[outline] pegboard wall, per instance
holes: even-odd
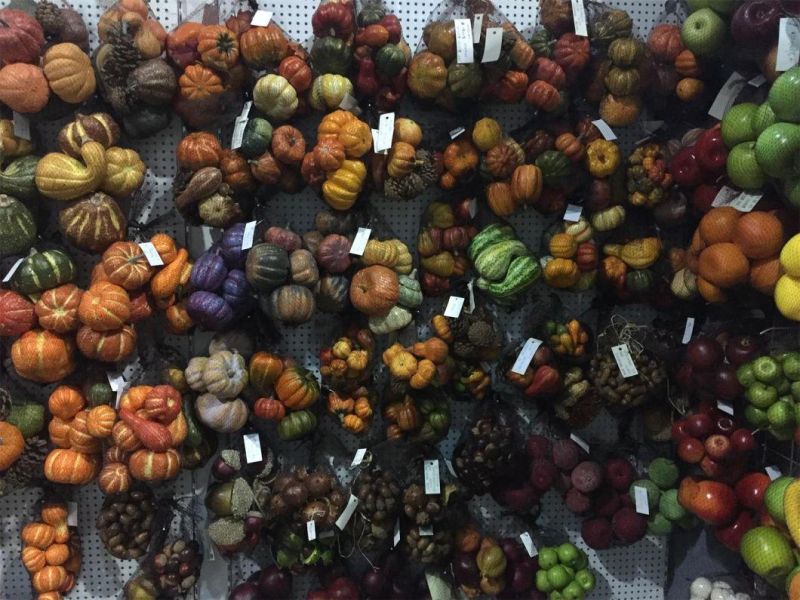
[[[568,538],[589,552],[590,564],[598,576],[598,587],[591,597],[618,600],[659,600],[665,597],[667,558],[665,539],[649,536],[635,545],[593,553],[580,540],[580,522],[553,492],[545,496],[540,524],[548,530],[546,538],[534,538],[538,546]],[[121,145],[135,148],[149,167],[144,190],[127,208],[131,223],[145,224],[160,216],[155,228],[187,241],[195,257],[220,233],[202,228],[186,228],[173,209],[171,190],[175,168],[174,148],[183,134],[181,122],[174,117],[171,125],[148,140],[123,140]],[[136,561],[118,561],[106,553],[93,526],[104,497],[94,485],[75,490],[84,561],[77,585],[68,598],[78,600],[109,600],[120,597],[123,585],[136,572]],[[24,523],[33,518],[33,505],[41,496],[41,490],[31,488],[0,499],[0,598],[26,598],[31,596],[30,580],[19,559],[19,533]],[[230,562],[209,552],[194,597],[219,600],[226,596],[227,590],[264,564],[265,555],[240,557]],[[320,344],[330,341],[338,324],[332,318],[319,315],[309,323],[281,331],[281,340],[275,349],[316,370]],[[279,193],[270,198],[261,215],[260,227],[291,224],[298,232],[312,229],[314,215],[324,204],[312,190],[292,195]],[[369,201],[398,238],[413,245],[424,205],[438,197],[435,189],[414,200],[393,202],[374,195]],[[311,39],[310,19],[317,2],[261,2],[258,7],[273,11],[273,18],[293,38],[304,42]],[[434,0],[389,0],[384,4],[401,19],[406,40],[412,49],[418,46],[422,31],[432,11],[442,11]],[[499,507],[487,496],[472,501],[471,508],[491,534],[516,536],[527,530],[525,524],[500,514]],[[608,3],[628,11],[634,19],[636,35],[644,38],[665,10],[663,0],[619,0]],[[460,125],[459,116],[409,108],[404,103],[397,115],[409,116],[423,123],[426,136],[439,136],[443,141],[450,130]],[[177,480],[155,491],[157,496],[202,499],[208,480],[208,468],[199,472],[182,474]],[[538,249],[543,230],[553,222],[530,210],[516,214],[510,219],[521,239],[532,249]],[[497,8],[523,32],[536,25],[536,1],[532,0],[496,0]],[[151,0],[151,10],[168,31],[176,26],[184,14],[196,12],[202,3],[181,4],[181,0]],[[438,446],[443,457],[450,457],[458,437],[470,418],[474,405],[456,403],[453,407],[451,435]],[[512,131],[531,118],[524,108],[488,106],[485,113],[500,120],[506,131]],[[90,27],[92,50],[97,46],[96,24],[106,5],[86,0],[72,3]],[[320,426],[326,435],[336,436],[350,457],[360,445],[357,438],[346,433],[332,420],[323,416]],[[592,294],[562,294],[568,313],[578,316],[589,307]],[[56,133],[65,121],[36,126],[45,150],[52,149]],[[626,152],[645,132],[635,127],[618,133]],[[246,5],[230,0],[222,0],[218,7],[221,20]],[[653,315],[642,309],[626,309],[626,317],[644,324]],[[303,598],[312,578],[296,578],[296,598]],[[198,337],[190,344],[193,352],[203,353],[207,339]],[[197,533],[203,530],[203,508],[195,501]],[[313,116],[299,127],[305,132],[317,128]],[[77,257],[86,278],[91,257]],[[584,435],[591,442],[605,437],[600,429]],[[189,349],[185,340],[166,340],[186,353]],[[427,312],[444,308],[439,301],[429,303]],[[502,325],[508,330],[523,326],[510,320]],[[526,409],[524,419],[531,422],[535,415]],[[338,473],[351,479],[353,471]]]

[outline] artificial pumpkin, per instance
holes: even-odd
[[[96,191],[102,183],[106,174],[106,152],[103,146],[98,142],[90,141],[82,145],[80,151],[82,162],[63,153],[50,153],[41,158],[36,166],[35,181],[37,189],[45,196],[58,200],[71,200]]]
[[[152,274],[152,270],[142,250],[136,242],[124,241],[114,243],[103,253],[102,260],[103,270],[109,281],[128,290],[133,290],[139,288],[149,281]]]
[[[325,36],[315,39],[311,49],[310,56],[312,64],[316,73],[323,74],[332,74],[345,75],[350,68],[352,61],[352,49],[349,43],[343,39],[328,36]]]
[[[294,127],[287,125],[282,125],[274,130],[271,142],[271,148],[273,156],[282,163],[287,165],[298,164],[301,162],[305,154],[305,140],[301,132]]]
[[[289,410],[300,410],[308,408],[316,402],[320,394],[319,382],[311,371],[299,366],[291,366],[284,370],[275,382],[275,393],[277,397]]]
[[[445,169],[455,177],[459,177],[474,169],[478,166],[479,156],[477,149],[469,139],[460,138],[447,145],[443,154],[443,162]]]
[[[95,74],[89,57],[76,45],[72,43],[60,43],[50,47],[45,54],[43,60],[43,71],[51,89],[59,98],[65,102],[73,104],[81,103],[87,99],[94,93],[96,86]]]
[[[0,289],[0,337],[5,336],[14,336],[19,335],[29,330],[34,326],[37,316],[34,312],[34,306],[27,298],[13,291]]]
[[[136,332],[132,325],[125,324],[121,329],[102,332],[94,330],[87,326],[80,327],[76,336],[76,343],[81,353],[88,358],[105,362],[117,362],[131,355],[135,348],[137,339]]]
[[[249,415],[249,411],[246,404],[239,398],[227,401],[222,401],[213,394],[205,393],[198,397],[195,404],[197,414],[200,421],[213,430],[222,433],[232,433],[242,428],[246,423]]]
[[[75,246],[83,250],[95,253],[103,252],[113,243],[125,239],[127,222],[117,202],[110,196],[101,192],[97,192],[62,210],[59,214],[59,226],[66,239]]]
[[[246,387],[248,380],[248,372],[244,359],[240,354],[226,350],[217,352],[210,356],[204,366],[202,380],[206,390],[220,399],[227,399],[236,397]]]
[[[276,319],[285,323],[296,324],[307,322],[312,318],[315,308],[315,302],[313,294],[307,287],[292,284],[281,286],[272,292],[269,298],[269,307],[268,312]]]
[[[494,214],[503,217],[507,217],[513,214],[516,207],[515,198],[512,192],[512,187],[508,182],[492,182],[486,188],[486,194],[487,204]],[[432,269],[426,268],[429,272]]]
[[[218,137],[213,134],[206,132],[193,132],[182,138],[177,147],[176,154],[179,167],[190,170],[196,171],[204,167],[214,166],[218,166],[222,155],[222,148]]]
[[[144,179],[146,165],[135,150],[117,147],[111,147],[106,152],[106,173],[100,187],[103,191],[117,198],[123,198],[128,196],[139,189]]]
[[[635,122],[641,111],[641,98],[635,95],[623,96],[616,96],[612,94],[605,95],[600,104],[600,116],[611,126],[627,126]]]
[[[143,481],[160,481],[174,478],[178,474],[181,464],[181,456],[175,449],[170,448],[163,452],[157,452],[145,449],[136,450],[130,457],[128,461],[128,465],[131,475],[136,479]]]
[[[99,282],[90,286],[88,290],[83,294],[78,309],[78,315],[82,323],[97,331],[108,331],[118,329],[124,325],[130,318],[130,298],[125,289],[110,282]]]
[[[290,254],[290,277],[292,282],[312,289],[319,282],[319,272],[316,261],[310,251],[303,249],[297,249]]]
[[[34,294],[73,281],[75,274],[75,264],[68,254],[58,249],[51,249],[32,254],[25,258],[14,273],[11,279],[11,286],[15,291],[25,294]]]
[[[366,315],[375,317],[386,315],[392,307],[398,302],[400,293],[398,277],[394,271],[382,265],[372,265],[358,271],[353,276],[350,287],[350,301],[355,308]]]
[[[561,101],[561,95],[556,87],[544,80],[536,80],[531,83],[526,92],[525,98],[527,102],[533,106],[546,112],[552,112],[559,108]]]
[[[24,450],[25,444],[22,434],[18,428],[14,425],[4,421],[0,421],[0,470],[4,471],[10,468],[18,459]]]
[[[239,45],[242,58],[249,67],[258,70],[263,70],[275,65],[284,59],[290,53],[289,42],[284,33],[276,23],[270,22],[266,27],[258,26],[250,27],[239,36]]]
[[[316,77],[313,82],[309,99],[309,103],[314,110],[322,111],[331,110],[339,107],[347,95],[352,96],[354,92],[352,84],[348,78],[341,75],[327,73]]]
[[[95,407],[88,411],[86,423],[87,431],[92,437],[99,438],[107,438],[111,436],[113,427],[116,421],[117,415],[115,409],[107,405],[101,405]]]
[[[25,155],[17,158],[11,161],[5,168],[0,171],[0,193],[7,194],[21,200],[32,200],[39,196],[35,182],[35,175],[37,166],[39,161],[38,157],[31,155]]]
[[[57,448],[49,452],[44,464],[44,475],[50,482],[74,485],[86,485],[94,479],[99,471],[100,462],[95,455],[85,454],[69,448]]]
[[[32,245],[36,235],[36,224],[30,210],[21,202],[15,198],[4,194],[0,194],[0,257],[22,253],[28,250]]]
[[[363,187],[367,173],[366,166],[360,160],[344,160],[341,166],[330,174],[322,186],[323,199],[335,210],[346,210],[352,207]]]
[[[284,405],[279,401],[273,398],[260,397],[256,401],[253,408],[253,413],[256,417],[267,420],[277,422],[281,421],[286,415],[286,410]]]
[[[273,133],[272,125],[265,119],[257,117],[248,119],[243,133],[242,142],[239,151],[247,158],[253,159],[269,150]]]
[[[536,202],[541,194],[543,185],[543,180],[542,173],[538,166],[529,164],[517,166],[512,174],[511,181],[511,192],[516,203],[528,204]]]
[[[299,104],[297,92],[287,79],[279,75],[269,74],[259,78],[253,89],[253,101],[256,107],[269,118],[281,121],[289,119],[296,111]]]
[[[320,279],[318,288],[316,301],[319,309],[324,312],[333,313],[338,313],[344,311],[347,306],[349,299],[349,282],[346,277],[338,275],[326,275]]]
[[[684,49],[681,34],[681,28],[675,24],[659,23],[651,30],[646,44],[656,60],[666,63],[672,63]]]
[[[40,383],[51,383],[62,379],[74,371],[75,367],[74,356],[74,343],[69,339],[49,331],[38,329],[34,329],[25,333],[12,344],[11,355],[13,366],[21,377]]]
[[[73,284],[66,284],[44,291],[34,306],[39,325],[45,329],[61,334],[75,330],[79,327],[78,308],[82,297],[83,291]]]
[[[37,62],[45,43],[44,33],[41,25],[38,20],[21,10],[10,8],[3,8],[0,12],[0,56],[5,64],[20,63],[33,63]]]
[[[289,273],[290,265],[288,253],[282,248],[273,244],[261,243],[251,247],[246,260],[245,271],[248,283],[258,291],[270,291],[285,282]]]
[[[220,71],[228,71],[238,62],[239,54],[239,43],[235,34],[223,25],[205,25],[200,31],[198,37],[197,51],[200,55],[201,61],[207,66]]]
[[[319,141],[312,151],[317,165],[326,172],[335,171],[341,166],[345,159],[345,150],[344,146],[338,139],[332,138],[327,138]]]
[[[639,71],[634,68],[623,68],[614,66],[609,70],[604,79],[605,84],[611,94],[622,96],[633,94],[639,91],[640,85],[640,78]]]
[[[30,114],[42,111],[49,101],[50,91],[47,80],[42,69],[34,65],[22,63],[13,63],[0,67],[0,101],[13,111]]]
[[[483,82],[480,66],[476,63],[452,63],[448,66],[447,73],[447,88],[454,97],[459,99],[474,98],[479,92]]]
[[[221,79],[214,71],[200,64],[193,64],[186,67],[183,73],[178,80],[181,97],[189,101],[202,101],[221,94],[225,90]]]
[[[619,166],[621,161],[621,152],[618,145],[612,141],[602,140],[595,140],[589,144],[586,150],[586,165],[593,177],[604,178],[613,174]]]
[[[223,180],[235,193],[240,192],[251,192],[256,186],[256,180],[252,174],[248,163],[245,157],[235,150],[224,149],[221,154],[220,166],[223,176]]]
[[[306,92],[310,88],[312,81],[312,73],[311,69],[305,60],[298,56],[288,56],[281,61],[278,67],[277,73],[286,79],[296,91],[298,93]]]
[[[249,374],[249,381],[258,394],[267,396],[277,378],[284,369],[284,363],[280,357],[269,352],[263,351],[258,351],[251,357],[248,370]]]
[[[432,100],[438,98],[447,85],[448,77],[448,71],[443,57],[428,51],[423,51],[414,56],[408,68],[407,83],[410,91],[418,98]]]

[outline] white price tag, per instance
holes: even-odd
[[[543,342],[535,338],[528,338],[521,350],[511,369],[512,372],[520,375],[524,375],[533,358],[534,355]]]
[[[608,141],[612,141],[617,140],[617,137],[609,125],[602,119],[598,119],[591,122],[597,127],[604,139]]]
[[[126,393],[129,386],[129,384],[127,381],[123,381],[118,387],[116,392],[115,407],[119,410],[120,403],[123,397]]]
[[[394,127],[395,113],[390,113],[380,114],[378,132],[375,140],[374,149],[375,153],[387,150],[391,147],[394,133]]]
[[[14,111],[12,117],[13,130],[14,136],[30,141],[31,140],[30,123],[28,117]]]
[[[717,407],[719,410],[732,416],[734,415],[734,410],[733,406],[729,403],[718,399],[717,403]]]
[[[243,105],[242,111],[241,112],[239,116],[245,119],[249,118],[249,114],[253,104],[253,101],[246,101]]]
[[[244,445],[246,457],[246,463],[248,464],[262,461],[262,450],[258,433],[250,433],[243,436]]]
[[[396,547],[399,543],[401,538],[400,521],[399,517],[398,517],[395,524],[393,539],[393,547]]]
[[[308,541],[313,541],[317,539],[316,525],[314,519],[306,522],[307,533],[307,537]]]
[[[467,284],[468,293],[469,299],[469,307],[468,311],[470,314],[474,312],[475,307],[474,290],[474,279],[470,279],[470,280]]]
[[[472,41],[479,41],[481,37],[484,17],[483,12],[478,14],[474,15],[473,21],[472,32]]]
[[[249,119],[246,117],[236,117],[231,140],[231,149],[235,150],[240,148],[243,142],[243,137],[245,129]]]
[[[588,454],[590,446],[585,440],[576,434],[572,433],[570,435],[570,439],[574,442],[580,447]]]
[[[468,206],[468,210],[470,217],[470,218],[474,218],[476,216],[477,212],[477,199],[472,197],[469,201]]]
[[[371,234],[371,229],[367,228],[359,227],[350,249],[350,254],[361,256],[364,252],[367,243]]]
[[[765,471],[768,475],[772,481],[777,479],[782,476],[780,469],[775,465],[770,466],[766,466]]]
[[[708,112],[709,115],[719,120],[723,118],[724,114],[728,111],[733,104],[735,99],[746,83],[745,77],[734,71],[722,87],[717,95]]]
[[[245,224],[243,233],[241,250],[247,250],[252,248],[254,242],[254,238],[256,226],[256,221],[250,221]]]
[[[637,513],[644,515],[650,515],[650,511],[648,495],[646,489],[640,486],[634,486],[635,502],[635,509]]]
[[[428,525],[426,526],[419,526],[419,535],[422,537],[426,537],[433,536],[434,534],[434,530],[432,525]]]
[[[77,502],[73,501],[69,501],[67,504],[68,506],[67,525],[73,527],[78,527],[78,507]]]
[[[439,470],[439,460],[424,460],[424,481],[425,493],[428,495],[436,495],[441,493],[440,477]]]
[[[529,532],[523,532],[519,537],[529,556],[529,557],[534,558],[539,553],[535,545]]]
[[[365,457],[367,452],[367,448],[358,448],[351,463],[351,467],[359,466],[363,461]]]
[[[472,29],[472,25],[469,19],[454,19],[454,25],[456,42],[457,56],[457,64],[473,63],[474,60]]]
[[[695,319],[692,317],[687,317],[686,322],[682,339],[682,344],[687,345],[692,337],[695,324]]]
[[[449,132],[450,139],[453,140],[460,136],[461,135],[466,131],[465,127],[461,126],[459,126]]]
[[[254,26],[267,27],[269,24],[273,15],[272,11],[260,10],[259,8],[253,16],[249,25]]]
[[[579,36],[588,37],[587,22],[584,4],[583,0],[571,0],[573,18],[575,33]]]
[[[462,297],[454,296],[450,296],[447,304],[443,314],[445,317],[454,318],[458,318],[462,311],[465,299]]]
[[[348,503],[339,517],[336,521],[336,526],[342,531],[347,525],[353,514],[355,510],[358,505],[359,501],[357,497],[351,494]]]
[[[25,259],[25,257],[19,259],[13,264],[9,270],[5,275],[2,280],[3,284],[9,281]]]
[[[738,192],[734,189],[727,186],[723,186],[719,191],[712,202],[711,206],[714,207],[727,206],[736,196]]]
[[[629,378],[638,375],[638,371],[633,360],[628,347],[627,344],[621,344],[616,346],[612,347],[612,353],[619,369],[624,378]]]
[[[781,18],[779,24],[779,34],[775,70],[779,72],[786,71],[799,63],[800,59],[800,22],[795,18]]]
[[[582,206],[572,204],[568,204],[565,211],[564,215],[563,220],[569,222],[577,222],[580,220],[582,213]]]
[[[388,149],[382,150],[381,151],[377,150],[379,143],[379,129],[372,129],[373,148],[375,153],[386,154],[388,153]]]
[[[762,86],[762,85],[767,82],[766,78],[763,74],[759,74],[754,77],[748,81],[748,84],[752,86],[757,88]]]
[[[762,194],[743,191],[736,195],[736,197],[731,200],[730,205],[731,206],[740,212],[750,212],[758,203],[762,197]]]
[[[138,244],[139,245],[148,262],[150,266],[163,266],[164,263],[158,252],[155,247],[151,242],[143,242]]]
[[[495,62],[500,58],[503,35],[503,28],[499,27],[494,27],[486,29],[486,35],[484,47],[484,52],[481,61],[483,63]]]
[[[118,390],[125,385],[125,379],[122,373],[118,372],[111,371],[107,371],[107,377],[111,390],[115,392],[120,391]]]

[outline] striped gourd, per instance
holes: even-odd
[[[75,275],[75,265],[72,259],[63,251],[56,249],[51,249],[36,253],[24,259],[11,278],[11,285],[14,290],[24,294],[34,294],[72,281]]]
[[[32,214],[24,204],[15,198],[4,194],[0,194],[0,257],[26,252],[34,242],[36,234],[36,225]]]

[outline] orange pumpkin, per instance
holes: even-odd
[[[476,168],[479,161],[479,154],[477,149],[472,142],[464,138],[459,138],[447,145],[443,154],[443,163],[446,169],[456,177],[459,177]]]
[[[63,449],[59,448],[51,451],[46,458],[44,466],[44,475],[50,482],[74,485],[85,485],[92,481],[99,471],[100,461],[95,455],[85,454],[72,449]]]
[[[11,351],[12,363],[21,377],[40,383],[51,383],[62,379],[73,372],[75,368],[74,355],[74,345],[72,340],[45,330],[35,329],[25,333],[13,343]]]
[[[179,167],[191,170],[198,170],[203,167],[210,166],[218,166],[222,155],[222,148],[219,139],[216,135],[206,132],[195,132],[187,135],[180,141],[177,147],[176,152]]]
[[[265,27],[251,27],[239,37],[240,52],[245,63],[252,68],[259,70],[265,69],[278,63],[289,54],[289,42],[277,23],[271,22]]]
[[[37,547],[28,545],[23,548],[21,553],[21,557],[24,567],[31,573],[37,572],[46,566],[47,562],[45,556],[45,552]]]
[[[69,548],[66,544],[60,543],[49,546],[45,552],[45,558],[48,565],[55,566],[63,565],[68,560],[70,553]]]
[[[508,217],[514,213],[516,206],[510,183],[504,182],[492,182],[486,188],[486,196],[488,205],[490,209],[495,214],[502,217]]]
[[[43,522],[57,528],[66,525],[68,514],[68,509],[64,504],[55,502],[48,502],[43,505],[41,511],[41,517]]]
[[[557,62],[545,57],[539,57],[535,60],[533,72],[531,74],[531,80],[543,80],[559,90],[563,89],[566,85],[566,75],[563,69]]]
[[[343,125],[339,131],[337,139],[342,143],[345,148],[345,152],[348,158],[359,158],[365,155],[372,147],[372,137],[371,130],[368,124],[355,117]],[[344,111],[351,115],[351,113]]]
[[[112,432],[117,416],[115,409],[107,405],[102,405],[92,408],[88,413],[86,424],[87,430],[89,434],[96,438],[106,438],[111,436]]]
[[[83,293],[75,284],[65,284],[43,292],[35,306],[35,311],[38,318],[39,325],[45,329],[58,333],[65,333],[77,329],[80,323],[78,316],[78,309]]]
[[[201,101],[220,94],[224,91],[224,87],[221,78],[209,68],[199,64],[188,65],[179,79],[179,85],[181,97],[191,101]]]
[[[281,421],[286,416],[286,409],[284,404],[274,398],[261,397],[256,400],[253,409],[253,413],[256,417],[267,420],[277,422]]]
[[[399,299],[399,283],[396,272],[382,265],[371,265],[356,272],[352,278],[349,290],[349,297],[354,308],[369,316],[382,316],[388,314],[392,307],[396,305]]]
[[[132,452],[142,447],[143,446],[131,427],[126,423],[122,421],[117,421],[112,429],[112,438],[116,447],[125,452]]]
[[[313,75],[311,69],[305,60],[297,56],[288,56],[281,61],[278,67],[278,74],[284,77],[296,91],[299,95],[308,90],[311,86]]]
[[[727,288],[747,281],[750,269],[748,260],[737,245],[727,242],[710,245],[701,252],[698,259],[698,272],[701,277],[713,285],[723,288]]]
[[[733,231],[732,240],[742,251],[745,256],[750,259],[763,259],[777,255],[783,246],[784,238],[783,226],[778,218],[774,214],[758,211],[743,214],[736,222]]]
[[[88,358],[105,362],[117,362],[129,356],[135,348],[137,338],[135,328],[131,325],[124,325],[121,329],[109,331],[96,331],[87,326],[81,327],[76,336],[76,343],[82,354]]]
[[[291,366],[283,371],[275,383],[275,392],[278,399],[289,409],[300,410],[307,408],[316,402],[320,394],[319,384],[313,373],[303,367]]]
[[[170,448],[163,452],[159,452],[143,449],[135,451],[129,458],[128,467],[132,476],[141,481],[159,481],[174,478],[178,474],[181,464],[180,454],[174,448]]]
[[[150,239],[150,243],[152,243],[165,265],[169,265],[171,263],[178,257],[178,250],[174,239],[169,235],[165,233],[155,233]]]
[[[265,351],[257,351],[251,358],[249,364],[249,383],[259,395],[267,395],[280,374],[284,369],[284,364],[282,359],[275,354]]]
[[[25,443],[22,434],[18,428],[14,425],[0,420],[0,471],[7,470],[16,462],[23,452]]]
[[[524,204],[535,203],[542,193],[543,182],[542,173],[538,166],[531,164],[517,166],[512,175],[511,182],[511,191],[514,198],[515,202]]]
[[[134,290],[141,287],[149,281],[152,275],[152,269],[140,247],[134,242],[122,241],[113,243],[103,254],[102,259],[103,269],[109,281],[127,290]]]
[[[335,139],[326,139],[318,142],[313,151],[314,158],[318,166],[326,172],[334,171],[340,167],[346,158],[345,149],[342,143]]]
[[[74,386],[60,385],[51,393],[48,399],[48,410],[53,416],[65,421],[69,421],[81,410],[86,406],[86,399],[80,390]]]
[[[646,44],[656,60],[665,63],[673,63],[679,54],[685,49],[682,40],[680,27],[674,24],[660,23],[655,26],[651,31]]]
[[[223,25],[205,25],[199,32],[197,50],[203,63],[207,66],[222,71],[227,71],[237,63],[239,56],[239,45],[236,34]]]
[[[74,417],[70,424],[70,430],[68,435],[71,448],[79,452],[87,454],[92,454],[99,453],[102,449],[101,444],[99,439],[92,436],[89,432],[87,426],[88,411],[82,410]]]
[[[555,140],[555,149],[562,152],[564,154],[569,158],[571,162],[578,162],[582,160],[585,154],[585,149],[581,141],[573,134],[569,132],[565,132],[557,137]]]
[[[289,125],[282,125],[274,130],[271,143],[271,150],[274,157],[283,164],[290,165],[299,164],[302,160],[305,154],[306,147],[304,138],[301,132],[296,128]]]
[[[675,57],[674,66],[677,73],[684,77],[698,77],[701,75],[701,71],[695,55],[692,51],[687,49],[682,51]]]
[[[78,314],[82,323],[97,331],[108,331],[118,329],[124,325],[130,318],[130,299],[126,290],[119,286],[109,282],[100,282],[91,286],[83,295],[78,310]]]
[[[623,127],[631,124],[636,121],[641,111],[642,102],[640,96],[615,96],[611,94],[607,94],[601,101],[600,106],[600,115],[611,127],[618,126]]]
[[[53,526],[43,523],[32,522],[25,525],[21,532],[21,539],[24,544],[41,550],[44,550],[54,542],[56,532]]]
[[[52,445],[59,448],[70,448],[69,433],[71,429],[70,423],[57,417],[53,417],[48,424],[48,435]]]
[[[32,583],[34,590],[39,593],[43,593],[57,591],[67,582],[67,570],[62,566],[51,566],[47,565],[39,571],[33,574]]]
[[[234,192],[252,192],[257,185],[255,180],[250,170],[249,164],[245,157],[235,150],[227,149],[223,149],[221,155],[219,167],[223,175],[223,182],[227,184]]]
[[[127,465],[121,462],[109,462],[104,465],[98,477],[98,485],[103,493],[110,495],[125,492],[130,489],[131,481],[131,476]]]
[[[546,112],[551,112],[557,109],[561,102],[561,96],[557,88],[546,81],[542,80],[536,80],[529,85],[525,98],[527,103]]]
[[[13,63],[0,68],[0,101],[14,111],[22,113],[38,113],[47,105],[50,94],[50,89],[42,69],[38,66],[22,63]]]

